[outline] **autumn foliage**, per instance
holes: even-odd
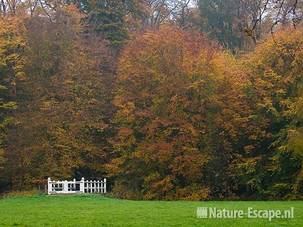
[[[203,36],[183,31],[175,27],[163,27],[156,31],[148,31],[129,43],[122,53],[118,66],[117,89],[114,103],[118,109],[114,119],[119,131],[113,141],[114,156],[108,167],[108,173],[115,178],[114,192],[123,197],[133,197],[149,199],[199,199],[232,197],[238,189],[237,170],[243,161],[251,162],[258,161],[253,158],[247,160],[247,156],[260,147],[259,140],[263,136],[262,125],[251,118],[253,112],[245,94],[248,77],[237,64],[236,60],[228,54],[221,51]]]
[[[132,33],[132,37],[121,49],[113,48],[113,40],[107,40],[83,22],[83,14],[73,5],[59,7],[51,16],[51,21],[42,16],[6,17],[0,18],[0,91],[1,98],[0,119],[0,191],[27,189],[43,184],[48,176],[59,178],[86,177],[90,178],[109,177],[109,188],[114,196],[132,199],[198,200],[217,199],[274,199],[301,198],[303,191],[303,33],[302,28],[283,30],[264,40],[253,52],[240,56],[234,56],[204,35],[194,31],[167,24],[159,27]],[[126,41],[119,36],[119,47]]]

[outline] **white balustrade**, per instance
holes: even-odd
[[[106,193],[106,178],[103,179],[103,181],[98,180],[91,181],[93,180],[85,180],[83,176],[80,181],[76,181],[76,179],[73,179],[73,181],[69,181],[65,180],[63,181],[59,181],[51,180],[51,178],[48,178],[48,184],[47,182],[48,188],[48,194],[64,194],[85,193],[102,193],[102,194]]]

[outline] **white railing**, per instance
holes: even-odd
[[[82,177],[81,181],[76,181],[76,179],[73,179],[73,181],[69,181],[65,180],[63,181],[59,181],[51,180],[51,178],[48,178],[48,194],[64,194],[83,193],[102,193],[102,194],[106,193],[106,181],[105,177],[103,181],[99,181],[94,180],[94,181],[90,180],[86,180]]]

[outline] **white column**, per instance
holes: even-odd
[[[76,179],[74,177],[73,182],[73,190],[71,191],[75,192],[76,190]]]
[[[48,194],[49,196],[52,192],[52,186],[51,179],[49,176],[48,181]]]
[[[83,193],[85,192],[85,186],[84,188],[85,181],[84,177],[82,177],[80,183],[80,192]]]
[[[68,183],[66,179],[63,183],[63,193],[68,193]]]
[[[104,179],[103,183],[104,181],[103,188],[103,193],[106,193],[106,178],[104,178]]]

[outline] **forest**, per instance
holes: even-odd
[[[303,0],[0,0],[0,194],[10,191],[27,190],[45,185],[48,177],[59,179],[101,179],[107,177],[111,194],[117,198],[155,200],[276,200],[303,199],[303,24]]]

